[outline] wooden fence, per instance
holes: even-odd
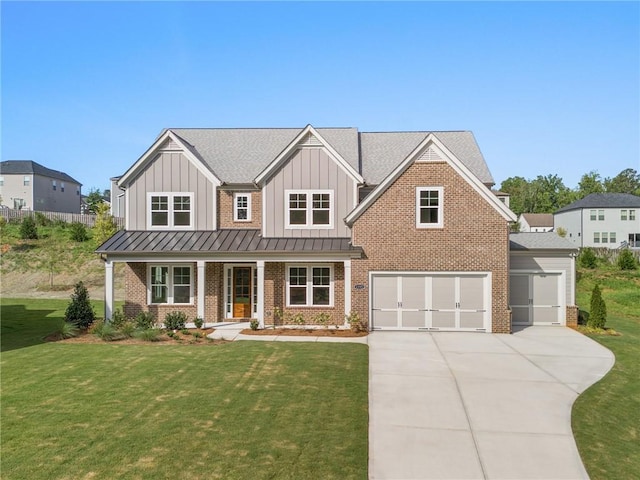
[[[76,222],[81,223],[88,227],[93,227],[95,224],[97,216],[93,214],[80,214],[57,212],[38,211],[9,209],[4,208],[0,210],[0,216],[4,217],[8,222],[20,220],[26,216],[32,216],[37,217],[41,215],[45,218],[51,221],[62,221],[66,223],[72,223]],[[118,229],[124,228],[125,224],[125,219],[122,217],[113,217]]]
[[[606,260],[614,265],[616,263],[620,254],[623,249],[611,249],[604,247],[597,247],[592,249],[596,257],[602,259]],[[634,248],[629,249],[637,260],[640,261],[640,249]]]

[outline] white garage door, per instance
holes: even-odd
[[[565,323],[565,313],[562,301],[565,297],[563,277],[561,273],[531,272],[510,272],[510,305],[513,313],[512,324],[517,325],[561,325]]]
[[[490,331],[490,318],[488,304],[490,306],[488,277],[487,273],[475,274],[442,274],[385,272],[371,275],[371,316],[373,329],[448,330]]]

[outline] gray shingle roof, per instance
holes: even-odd
[[[640,207],[640,197],[635,195],[622,193],[592,193],[581,199],[557,210],[555,213],[559,213],[567,211],[588,208],[617,208]]]
[[[362,158],[362,174],[368,184],[378,184],[399,164],[404,160],[407,156],[428,134],[432,133],[485,184],[495,184],[493,178],[481,153],[473,135],[471,131],[464,131],[432,132],[425,131],[421,132],[382,132],[368,133],[364,132],[360,134]]]
[[[189,129],[174,128],[169,129],[191,146],[192,152],[207,164],[212,171],[225,183],[251,183],[259,173],[267,167],[294,139],[303,130],[298,128],[234,129]],[[358,134],[356,128],[317,128],[318,133],[358,172]]]
[[[577,247],[568,240],[561,237],[555,232],[525,232],[521,233],[512,233],[509,237],[511,251],[544,250],[577,250]]]
[[[180,137],[195,155],[208,165],[212,172],[225,183],[251,183],[294,139],[303,130],[296,128],[259,128],[199,129],[171,128],[170,130]],[[316,128],[318,132],[356,171],[360,172],[368,184],[378,184],[431,132],[394,132],[358,133],[357,128]],[[494,184],[494,181],[472,133],[468,131],[432,132],[484,183]]]
[[[0,173],[9,175],[12,174],[33,174],[42,176],[80,185],[83,185],[64,172],[50,169],[34,161],[28,160],[8,160],[0,163]]]
[[[227,229],[214,231],[120,231],[100,246],[95,252],[110,254],[143,254],[154,253],[189,254],[238,253],[293,254],[306,253],[311,254],[318,253],[322,254],[331,253],[348,254],[352,256],[360,256],[362,249],[351,245],[349,238],[262,238],[259,230],[247,229]]]
[[[523,213],[522,216],[527,222],[531,227],[554,227],[554,219],[553,214],[537,213]]]

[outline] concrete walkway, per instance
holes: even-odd
[[[605,375],[614,364],[614,354],[592,340],[568,328],[556,327],[529,327],[510,335],[451,332],[374,332],[368,337],[370,362],[369,369],[369,479],[569,479],[588,478],[579,456],[571,430],[571,407],[578,395]]]

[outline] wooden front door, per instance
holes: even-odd
[[[252,267],[233,267],[233,285],[232,289],[233,295],[233,318],[251,318],[252,314],[251,296],[252,288]]]

